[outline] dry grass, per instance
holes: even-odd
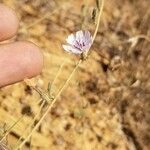
[[[123,150],[129,150],[139,149],[148,150],[150,141],[149,127],[150,85],[149,77],[150,75],[150,56],[149,52],[150,42],[149,44],[150,32],[149,28],[150,20],[150,13],[149,9],[150,3],[148,0],[113,0],[115,1],[107,0],[105,4],[104,11],[100,28],[89,59],[82,65],[67,88],[60,97],[52,110],[42,123],[38,130],[32,136],[30,140],[23,149],[60,150],[110,150],[114,149]],[[78,58],[65,53],[62,49],[61,45],[64,41],[66,36],[71,32],[79,30],[83,21],[83,17],[81,7],[84,1],[78,0],[56,0],[57,7],[54,1],[38,0],[20,0],[0,0],[2,2],[15,9],[21,21],[19,33],[13,40],[29,40],[40,46],[43,50],[45,63],[43,71],[41,75],[33,80],[41,89],[46,89],[49,81],[52,82],[56,75],[62,63],[65,61],[62,73],[56,81],[52,91],[55,96],[58,90],[68,77]],[[23,120],[15,126],[7,137],[6,142],[10,148],[15,145],[24,130],[30,123],[38,111],[40,106],[37,104],[40,99],[39,95],[23,82],[0,90],[0,117],[1,129],[6,122],[6,128],[8,128],[19,118],[24,114]],[[88,9],[87,16],[82,27],[93,32],[95,27],[91,22],[89,17],[94,6],[94,0],[86,0]],[[145,35],[140,38],[129,39],[140,35]],[[42,19],[46,15],[45,19]]]

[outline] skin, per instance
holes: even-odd
[[[30,78],[40,74],[43,66],[43,57],[38,47],[32,43],[25,41],[19,41],[21,42],[17,42],[6,44],[0,44],[0,88],[20,81],[25,79],[26,78]],[[11,38],[16,35],[18,27],[19,27],[19,22],[14,11],[7,7],[1,4],[0,5],[0,42]]]

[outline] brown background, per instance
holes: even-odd
[[[150,0],[106,0],[99,30],[97,37],[93,46],[88,60],[83,63],[66,90],[64,91],[52,110],[45,119],[37,131],[32,136],[31,141],[28,142],[25,149],[29,149],[54,150],[111,150],[115,149],[122,150],[146,150],[150,149],[150,109],[150,78],[150,46],[148,37],[150,33],[149,27],[150,23]],[[95,5],[94,0],[48,0],[0,0],[2,2],[15,9],[20,20],[20,28],[18,34],[13,40],[28,40],[33,42],[42,48],[45,60],[42,74],[31,81],[37,83],[39,87],[46,89],[48,82],[52,82],[56,75],[61,64],[65,62],[63,69],[52,90],[54,96],[67,78],[74,66],[78,58],[65,52],[61,46],[64,42],[67,35],[82,28],[90,30],[93,34],[95,26],[91,20],[91,12]],[[0,90],[0,125],[2,132],[4,124],[8,127],[25,113],[25,117],[12,130],[6,141],[10,148],[14,146],[17,140],[38,111],[39,107],[37,103],[40,99],[39,95],[23,82],[5,88]],[[84,3],[86,6],[83,12],[81,9]]]

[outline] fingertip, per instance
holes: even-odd
[[[25,74],[26,74],[30,77],[32,77],[41,73],[43,66],[43,56],[41,51],[39,47],[34,44],[30,42],[24,41],[20,42],[17,42],[18,46],[19,44],[20,46],[24,51],[24,56],[23,60],[24,64],[24,68]]]
[[[34,44],[29,42],[27,42],[21,41],[23,42],[18,42],[2,45],[0,48],[0,69],[2,69],[2,71],[0,75],[0,87],[1,87],[18,82],[23,80],[27,78],[31,78],[35,76],[40,74],[42,70],[43,66],[43,56],[40,49]]]
[[[1,21],[0,26],[0,41],[8,39],[14,36],[17,32],[19,25],[19,21],[15,12],[10,8],[2,4],[0,4],[0,23]]]

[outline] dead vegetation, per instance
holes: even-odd
[[[51,112],[45,119],[37,131],[32,135],[31,140],[27,142],[24,149],[59,150],[111,150],[115,149],[122,150],[150,150],[150,129],[149,125],[150,121],[150,113],[149,109],[150,105],[150,48],[150,31],[149,27],[150,21],[150,2],[147,0],[106,0],[104,10],[99,31],[94,44],[89,58],[80,68],[67,88],[63,93],[55,105]],[[61,74],[55,83],[52,93],[55,95],[60,87],[69,75],[75,63],[78,58],[71,56],[63,51],[61,46],[69,32],[74,32],[82,28],[87,29],[93,32],[95,27],[91,20],[91,11],[94,7],[94,0],[88,0],[83,1],[79,0],[63,0],[59,1],[35,0],[0,0],[2,2],[15,9],[21,21],[19,33],[13,40],[28,40],[33,42],[42,48],[45,60],[45,64],[42,74],[38,77],[34,79],[40,88],[46,89],[48,82],[52,82],[56,75],[62,63],[65,62]],[[24,114],[23,119],[15,126],[7,137],[6,142],[11,149],[33,119],[39,109],[38,101],[40,100],[39,95],[31,88],[23,82],[0,90],[0,117],[1,129],[5,123],[7,129]],[[82,9],[85,1],[86,1],[86,15],[85,17]]]

